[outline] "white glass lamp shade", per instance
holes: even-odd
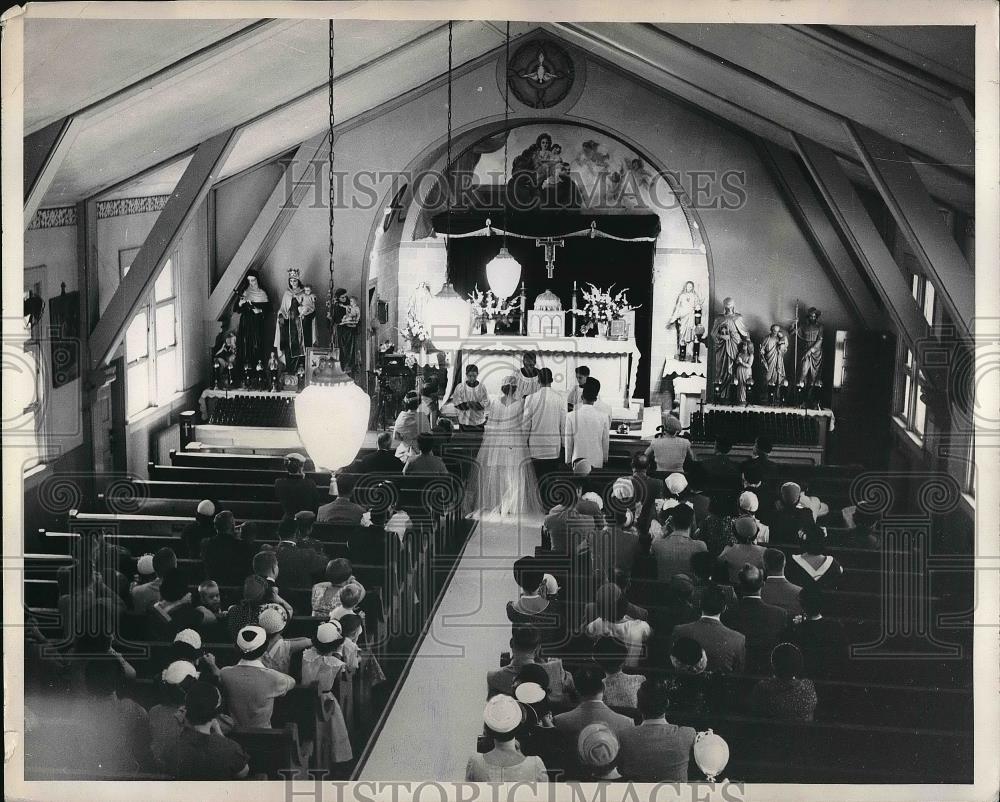
[[[313,460],[317,467],[333,471],[350,464],[356,457],[362,445],[368,427],[371,399],[354,381],[347,380],[329,385],[309,385],[295,398],[295,409],[297,430],[308,454]]]
[[[487,264],[486,271],[488,281],[490,288],[500,299],[505,300],[515,293],[521,274],[521,266],[511,255],[506,247],[502,247],[498,255]]]
[[[427,308],[427,324],[430,329],[431,339],[436,345],[441,346],[449,341],[462,340],[468,337],[471,326],[471,310],[469,302],[457,293],[450,282],[446,282],[441,289],[432,299]]]

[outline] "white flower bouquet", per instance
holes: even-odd
[[[629,303],[627,297],[628,289],[622,289],[617,294],[612,294],[614,283],[606,291],[591,283],[587,283],[589,288],[582,291],[582,297],[583,309],[573,310],[576,316],[586,318],[589,323],[609,323],[614,320],[621,319],[630,311],[640,308],[641,304],[634,306]]]
[[[469,297],[473,317],[485,320],[494,320],[507,317],[516,308],[506,301],[500,299],[490,290],[483,292],[479,290],[477,285]]]

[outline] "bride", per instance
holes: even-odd
[[[543,509],[534,472],[527,448],[522,422],[523,402],[517,397],[518,379],[514,373],[503,379],[500,397],[489,400],[486,410],[487,417],[482,444],[471,472],[466,500],[466,511],[472,513],[478,511],[480,515],[516,515],[542,513]]]

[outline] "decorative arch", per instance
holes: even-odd
[[[624,132],[605,123],[573,115],[521,112],[510,117],[507,126],[501,114],[481,119],[453,130],[452,153],[458,158],[476,144],[503,131],[541,125],[583,128],[610,139],[639,156],[655,176],[661,178],[670,189],[685,219],[692,247],[677,248],[666,242],[657,242],[654,272],[670,262],[703,260],[707,286],[704,325],[708,326],[708,316],[715,293],[715,281],[710,237],[697,210],[677,178],[659,159],[649,156],[650,149]],[[368,287],[373,257],[382,259],[380,274],[383,288],[386,284],[385,269],[391,269],[392,258],[386,255],[394,252],[398,261],[401,247],[418,244],[429,250],[443,249],[443,242],[433,238],[413,239],[424,213],[413,192],[419,183],[413,177],[441,174],[445,168],[447,139],[443,135],[430,144],[408,164],[403,172],[408,178],[406,191],[395,202],[406,210],[402,224],[395,224],[383,232],[384,215],[380,212],[372,222],[362,268],[363,286]],[[663,380],[657,388],[651,388],[651,400],[672,401],[673,393],[669,381]],[[661,369],[657,364],[665,344],[656,342],[656,334],[650,346],[651,376]],[[667,299],[661,298],[653,314],[666,320],[673,308],[674,297],[669,298],[670,309],[662,309]],[[379,208],[384,209],[401,189],[399,183],[385,193]],[[396,286],[397,311],[408,291]],[[702,349],[702,365],[708,370],[708,346]],[[671,334],[669,349],[673,350],[675,340]],[[437,283],[443,281],[444,269]]]

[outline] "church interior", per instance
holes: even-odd
[[[83,19],[26,17],[23,24],[24,324],[18,328],[4,448],[22,470],[24,773],[25,780],[305,779],[318,770],[335,779],[970,784],[975,776],[973,664],[976,535],[975,238],[976,208],[975,31],[974,27],[353,19]],[[665,719],[663,741],[643,740],[646,725]],[[796,596],[768,597],[774,580]]]

